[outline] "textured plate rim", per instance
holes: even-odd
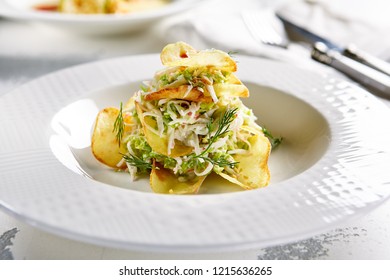
[[[176,245],[168,244],[148,244],[136,242],[132,242],[129,240],[115,240],[93,236],[88,235],[72,230],[66,229],[43,222],[38,219],[29,217],[26,213],[19,212],[18,209],[9,204],[5,201],[1,200],[0,206],[7,212],[28,223],[50,232],[67,237],[83,241],[100,245],[139,250],[184,252],[182,251],[214,251],[238,249],[250,248],[254,246],[267,246],[296,240],[307,237],[320,232],[327,228],[333,227],[352,217],[357,217],[363,214],[382,203],[389,197],[389,191],[384,189],[383,186],[377,186],[381,196],[374,200],[363,207],[355,209],[352,213],[343,215],[330,222],[323,222],[317,225],[309,231],[292,233],[266,240],[251,240],[246,242],[242,240],[238,242],[226,244],[222,243],[213,245],[207,244],[202,245],[196,244],[180,244]],[[74,67],[56,72],[34,80],[11,92],[6,95],[8,97],[14,93],[20,91],[24,91],[38,82],[43,82],[47,79],[53,79],[60,78],[69,71],[78,70],[82,72],[86,69],[101,69],[106,64],[112,63],[121,64],[121,61],[145,59],[146,58],[157,58],[157,55],[146,55],[134,57],[119,58],[96,62]],[[384,105],[368,93],[358,88],[347,83],[343,83],[350,92],[344,92],[344,98],[356,93],[373,106],[388,114],[388,111],[384,110]],[[241,56],[238,58],[246,64],[267,64],[277,68],[282,68],[291,70],[296,68],[287,65],[256,58]],[[124,80],[111,82],[111,85],[123,83]],[[307,75],[307,70],[296,69],[297,71]],[[223,194],[225,198],[229,199],[233,194]],[[383,179],[383,184],[389,184],[387,177]],[[336,80],[331,77],[324,77],[324,79]],[[149,195],[147,194],[140,194],[141,198]],[[105,185],[97,183],[100,187],[105,188]],[[183,198],[183,200],[194,200],[191,198]],[[317,100],[323,102],[323,96]],[[248,194],[237,194],[244,197]],[[276,87],[271,82],[270,86]],[[267,81],[261,84],[267,85]],[[331,129],[335,129],[331,123]],[[243,75],[247,78],[248,73]],[[316,72],[315,76],[320,76]],[[171,201],[171,197],[166,199]],[[384,152],[389,153],[388,149]],[[285,91],[287,89],[280,89]],[[332,142],[334,145],[334,138]],[[332,92],[332,90],[327,91]]]

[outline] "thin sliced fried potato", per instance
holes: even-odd
[[[252,134],[259,134],[264,135],[264,134],[261,128],[260,127],[252,126],[245,125],[241,127],[241,131],[242,130],[246,131]]]
[[[218,175],[230,182],[239,186],[245,189],[250,189],[249,187],[239,181],[235,178],[230,175],[229,175],[225,173],[221,172],[222,173],[218,173]]]
[[[238,78],[237,76],[232,73],[230,73],[226,82],[228,84],[235,84],[242,85],[242,83]]]
[[[144,133],[147,141],[153,151],[160,154],[171,157],[177,157],[187,155],[193,151],[193,147],[183,145],[180,141],[175,140],[175,144],[173,148],[168,155],[168,139],[166,135],[161,136],[156,134],[150,127],[153,128],[157,127],[157,122],[152,117],[148,116],[143,116],[143,112],[140,105],[136,102],[135,104],[139,118],[140,118]]]
[[[224,173],[218,174],[225,179],[246,189],[254,189],[268,185],[270,177],[270,175],[267,163],[271,148],[269,140],[261,133],[255,130],[254,131],[258,132],[249,137],[248,140],[252,146],[248,154],[241,154],[233,156],[234,160],[238,163],[234,170],[236,174],[232,175]]]
[[[113,131],[114,123],[119,113],[119,109],[110,107],[104,109],[100,111],[96,119],[94,128],[92,136],[91,146],[92,152],[96,159],[108,166],[115,168],[118,168],[117,164],[121,161],[122,157],[121,153],[124,154],[127,152],[126,146],[123,142],[119,147],[118,141],[116,137],[116,133]],[[124,121],[127,123],[131,123],[131,116],[124,116]],[[125,134],[130,128],[125,126]]]
[[[220,83],[212,85],[217,96],[218,97],[224,96],[239,97],[249,97],[249,91],[247,87],[241,84],[233,84],[221,83]]]
[[[163,49],[160,54],[160,58],[163,65],[168,65],[168,64],[181,59],[186,58],[197,52],[193,47],[186,43],[181,41],[178,42],[166,45]]]
[[[198,67],[213,67],[224,71],[233,72],[237,71],[237,66],[235,61],[226,53],[222,51],[213,49],[211,50],[205,50],[194,53],[189,53],[188,57],[177,60],[167,62],[165,65],[170,67],[175,66]]]
[[[168,98],[169,99],[183,99],[183,100],[199,102],[209,103],[213,102],[211,96],[207,96],[202,92],[195,88],[192,88],[189,92],[189,86],[187,85],[183,85],[175,88],[165,88],[155,92],[145,95],[145,100],[147,101],[164,99]]]
[[[194,179],[183,182],[179,180],[177,176],[176,176],[171,172],[167,169],[163,168],[161,165],[157,165],[154,162],[150,177],[150,184],[152,189],[155,193],[168,194],[196,194],[204,180],[208,176],[196,177]]]
[[[134,94],[125,104],[123,107],[124,111],[125,110],[131,109],[135,107],[135,105]]]

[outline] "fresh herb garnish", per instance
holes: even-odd
[[[200,158],[204,159],[204,160],[209,162],[215,166],[215,165],[221,167],[225,167],[227,166],[231,168],[233,168],[240,162],[232,162],[227,159],[222,157],[215,160],[207,157],[202,157],[204,156],[198,158]]]
[[[186,81],[190,83],[193,79],[194,78],[192,73],[188,70],[190,69],[185,69],[182,73],[183,76]]]
[[[204,155],[210,152],[211,146],[222,136],[227,132],[231,124],[235,118],[238,108],[233,109],[228,109],[223,115],[218,122],[218,126],[215,135],[211,136],[213,128],[213,119],[211,118],[207,125],[208,132],[209,138],[209,142],[207,146],[204,151],[199,154],[194,156],[194,158],[200,158],[211,163],[211,164],[216,165],[222,167],[228,166],[232,168],[239,163],[237,162],[231,162],[224,158],[220,158],[215,160]]]
[[[144,92],[148,92],[149,91],[148,87],[144,85],[140,85],[140,89]]]
[[[140,172],[145,172],[148,170],[152,169],[152,164],[134,155],[128,154],[130,155],[123,155],[123,159],[130,165],[138,168]]]
[[[160,77],[160,81],[163,86],[167,85],[171,83],[167,74],[165,74]]]
[[[218,122],[218,127],[215,133],[211,138],[210,136],[210,141],[208,146],[207,149],[210,148],[213,143],[221,136],[227,132],[230,126],[230,125],[236,117],[236,114],[238,110],[238,108],[233,108],[235,109],[229,109],[225,111],[225,112]],[[213,119],[212,118],[208,124],[207,125],[207,129],[212,129],[213,124],[212,126]],[[211,137],[211,131],[209,130],[209,134]]]
[[[282,143],[283,139],[282,137],[277,138],[272,135],[266,128],[262,128],[262,131],[264,134],[269,140],[271,144],[272,150],[279,146]]]
[[[238,51],[228,51],[228,53],[227,53],[230,57],[234,57],[234,55],[238,54]]]
[[[117,133],[116,134],[116,138],[119,146],[121,145],[121,141],[123,136],[125,126],[123,116],[122,102],[121,101],[120,106],[119,113],[114,123],[113,132]]]

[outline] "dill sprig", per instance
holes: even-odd
[[[228,166],[232,168],[239,163],[237,162],[229,162],[226,158],[222,158],[215,160],[210,158],[204,155],[210,152],[211,146],[222,136],[229,130],[231,124],[236,117],[236,115],[238,108],[233,108],[235,109],[230,109],[226,110],[222,117],[219,120],[217,129],[214,135],[212,137],[211,135],[213,128],[213,118],[208,122],[207,126],[209,138],[209,142],[206,148],[199,154],[194,156],[194,158],[200,158],[211,163],[211,164],[216,165],[222,167]]]
[[[230,57],[234,57],[237,53],[238,55],[238,51],[228,51],[227,55],[228,54]]]
[[[209,143],[204,153],[210,148],[212,144],[216,142],[221,136],[227,132],[230,127],[230,125],[236,117],[236,114],[238,110],[238,108],[233,108],[235,109],[230,109],[226,110],[222,117],[219,120],[217,129],[214,135],[212,137],[211,135],[213,127],[213,119],[210,119],[209,123],[207,125],[208,133],[210,138]]]
[[[227,166],[231,168],[233,168],[240,162],[230,162],[228,159],[224,158],[220,158],[216,160],[212,159],[208,157],[203,156],[199,156],[196,158],[200,158],[211,163],[212,164],[221,167],[225,167]]]
[[[124,123],[123,114],[122,103],[121,101],[120,106],[119,113],[114,123],[113,132],[117,133],[116,134],[116,138],[120,147],[122,139],[124,132],[125,125]]]
[[[130,165],[138,168],[141,172],[145,172],[150,169],[152,169],[152,165],[151,163],[146,161],[141,158],[131,154],[127,155],[122,154],[124,160]]]
[[[272,135],[270,131],[263,127],[262,130],[262,131],[264,134],[269,140],[270,141],[272,150],[273,150],[277,147],[282,143],[283,139],[282,137],[277,138]]]

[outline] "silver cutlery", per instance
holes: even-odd
[[[377,58],[374,56],[362,50],[358,49],[355,45],[351,44],[345,48],[339,46],[327,39],[312,32],[307,29],[292,22],[282,15],[277,13],[276,17],[282,21],[285,27],[289,32],[298,37],[302,40],[312,45],[320,42],[326,46],[329,50],[333,50],[338,52],[345,56],[350,58],[377,70],[385,74],[390,76],[390,64]]]
[[[370,90],[378,94],[388,97],[390,97],[390,76],[376,70],[348,57],[337,51],[333,49],[329,49],[328,46],[321,42],[314,43],[313,49],[311,54],[312,58],[320,62],[330,66],[345,74],[354,80],[360,83],[365,86]]]
[[[272,10],[257,10],[243,11],[242,16],[244,22],[251,34],[254,39],[259,43],[283,48],[287,48],[289,43],[287,37],[284,27],[281,21],[277,18]]]
[[[289,36],[293,35],[295,41],[309,43],[311,50],[311,57],[315,60],[332,67],[348,76],[352,79],[361,84],[374,93],[383,96],[390,97],[390,65],[373,56],[354,47],[342,48],[330,41],[291,22],[282,16],[271,11],[263,11],[253,11],[243,12],[242,16],[245,23],[253,38],[260,43],[287,48],[289,43]]]

